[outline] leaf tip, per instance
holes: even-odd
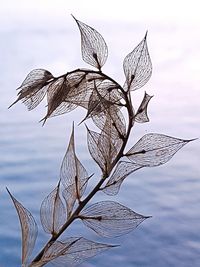
[[[14,198],[15,199],[9,190],[7,186],[6,189],[9,195],[13,202],[14,202]]]
[[[114,245],[107,245],[111,248],[116,248],[121,246],[118,244]]]
[[[148,216],[144,216],[144,219],[148,219],[154,217],[150,215]]]
[[[186,141],[186,142],[190,142],[198,140],[200,138],[195,138],[187,140]]]
[[[77,20],[73,14],[71,14],[72,18],[77,22]]]
[[[7,186],[6,189],[9,195],[11,196],[11,194]]]
[[[74,139],[74,122],[73,120],[72,127],[72,135]]]
[[[16,104],[18,100],[14,101],[8,108],[9,109],[15,104]]]

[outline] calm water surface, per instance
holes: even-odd
[[[57,75],[64,73],[74,68],[87,66],[81,60],[79,35],[74,23],[69,26],[57,25],[52,26],[15,24],[0,30],[1,39],[0,46],[1,69],[0,84],[0,215],[0,267],[13,267],[20,266],[21,244],[20,228],[16,212],[5,189],[6,185],[18,200],[30,210],[40,226],[39,211],[41,202],[57,183],[60,165],[69,139],[71,125],[73,120],[78,124],[85,112],[78,110],[73,113],[50,119],[43,128],[38,122],[45,113],[45,103],[32,112],[27,112],[23,104],[18,104],[10,110],[6,109],[16,97],[16,90],[29,71],[35,68],[45,68]],[[129,177],[123,185],[119,195],[111,199],[116,200],[142,214],[154,216],[142,224],[132,233],[120,238],[108,240],[113,244],[121,244],[121,246],[96,257],[83,265],[89,267],[135,266],[144,267],[167,267],[171,266],[182,267],[200,267],[200,144],[198,140],[183,148],[170,162],[163,166],[141,170]],[[188,139],[200,136],[199,73],[199,49],[198,28],[178,28],[174,29],[165,25],[149,25],[149,48],[154,67],[153,77],[146,87],[135,93],[134,103],[138,105],[143,96],[144,90],[154,96],[149,108],[150,123],[141,125],[137,124],[130,140],[130,146],[147,132],[154,132],[163,133],[173,136]],[[108,43],[110,54],[105,70],[116,79],[123,83],[122,61],[126,54],[130,52],[134,47],[142,39],[145,29],[130,25],[122,25],[117,31],[114,24],[105,22],[105,27],[101,26],[101,31]],[[76,130],[76,144],[79,157],[90,172],[98,172],[98,168],[91,160],[87,150],[84,126],[78,126]],[[106,242],[78,223],[69,229],[69,235],[83,235],[87,238]],[[34,253],[36,253],[48,238],[39,226],[40,232]],[[99,194],[95,200],[110,199],[107,195]],[[98,29],[98,22],[94,26]]]

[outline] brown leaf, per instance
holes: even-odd
[[[64,205],[61,199],[59,194],[60,186],[60,181],[58,185],[45,199],[44,199],[41,205],[40,214],[41,222],[45,232],[49,233],[53,235],[57,233],[59,233],[58,232],[65,222],[67,217],[67,213]]]
[[[74,17],[73,17],[75,20],[79,28],[81,36],[81,45],[82,57],[85,62],[99,69],[100,70],[101,68],[105,63],[107,59],[108,53],[108,49],[104,39],[103,38],[100,33],[95,30],[95,29],[84,23],[78,20]]]
[[[22,236],[22,266],[27,266],[28,263],[34,247],[37,236],[38,230],[37,225],[31,213],[25,208],[24,208],[22,204],[16,200],[12,194],[10,193],[8,189],[7,190],[13,202],[19,217],[20,222],[21,226]]]
[[[112,105],[114,106],[112,106],[104,112],[102,112],[93,116],[92,118],[95,125],[105,133],[111,136],[112,136],[113,139],[122,141],[123,139],[126,135],[126,123],[123,114],[120,109],[116,106]]]
[[[142,166],[151,167],[161,165],[165,163],[171,159],[175,153],[185,145],[192,140],[185,140],[176,138],[161,134],[154,133],[150,133],[145,135],[127,152],[125,156],[126,156],[133,162]]]
[[[119,105],[120,103],[121,96],[116,89],[117,89],[116,84],[110,81],[100,79],[95,79],[93,83],[93,89],[88,102],[88,111],[85,117],[81,122],[81,123],[85,120],[92,117],[92,119],[95,115],[101,117],[101,113],[106,114],[109,112],[109,108],[110,108],[114,105]]]
[[[47,115],[40,121],[44,121],[43,124],[44,124],[49,117],[55,116],[63,113],[60,110],[60,105],[63,103],[64,99],[64,95],[68,94],[70,89],[71,88],[67,87],[66,80],[66,76],[64,76],[57,79],[50,84],[48,88],[47,95],[47,100],[48,106]],[[73,109],[77,106],[69,103],[68,102],[65,108],[65,112],[73,110]]]
[[[140,105],[135,115],[135,121],[139,123],[144,123],[149,121],[149,119],[147,113],[147,109],[149,101],[151,100],[152,96],[148,95],[145,91],[145,94],[141,104]]]
[[[96,162],[102,170],[103,174],[105,174],[109,175],[110,172],[112,167],[111,168],[112,164],[117,154],[117,149],[115,145],[110,137],[102,131],[103,132],[99,133],[92,131],[87,128],[88,135],[87,136],[88,145],[89,151],[92,157]]]
[[[152,73],[152,65],[148,50],[146,38],[147,38],[147,34],[146,32],[144,39],[138,44],[134,50],[125,57],[123,64],[124,72],[126,77],[126,81],[124,87],[125,90],[136,90],[140,88],[145,85],[150,78]]]
[[[94,79],[102,79],[101,75],[91,72],[90,70],[78,69],[60,77],[55,79],[51,84],[48,89],[47,94],[48,109],[47,114],[42,120],[46,121],[50,117],[61,115],[71,111],[78,106],[83,107],[87,109],[90,96],[91,96],[93,88],[93,83]]]
[[[87,183],[90,177],[88,175],[87,171],[78,159],[75,152],[74,137],[74,126],[71,135],[69,144],[61,166],[60,175],[61,181],[65,189],[63,192],[63,195],[66,201],[68,210],[68,215],[70,215],[76,200],[80,200],[80,199],[84,193],[85,189],[86,189]]]
[[[12,104],[9,107],[9,108],[20,100],[27,106],[28,110],[32,110],[33,109],[41,102],[45,95],[47,91],[48,87],[47,82],[51,82],[49,81],[55,78],[53,76],[49,71],[42,69],[35,69],[30,72],[25,79],[22,84],[18,89],[20,89],[17,100]]]
[[[102,188],[103,192],[109,195],[115,195],[118,193],[122,183],[126,177],[137,170],[141,169],[142,167],[142,166],[132,162],[125,161],[121,161],[119,162],[118,162],[114,170],[114,171],[109,178],[108,181],[103,189]]]
[[[56,241],[51,244],[50,245],[46,250],[43,255],[41,259],[38,263],[34,263],[29,267],[39,267],[43,266],[47,263],[51,263],[56,266],[75,266],[92,257],[115,246],[111,245],[94,242],[81,237],[78,238],[72,237],[70,238],[65,239],[65,241]]]
[[[142,215],[137,213],[126,207],[116,202],[112,201],[103,201],[94,204],[86,208],[81,212],[80,217],[84,224],[93,230],[101,236],[106,237],[113,237],[122,235],[127,233],[133,230],[148,217]]]

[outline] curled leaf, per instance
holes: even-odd
[[[146,217],[133,211],[130,209],[116,202],[112,201],[103,201],[94,204],[86,208],[81,212],[80,217],[84,224],[93,230],[101,236],[107,237],[111,237],[118,236],[128,233],[134,229],[148,217]]]
[[[94,242],[81,237],[77,238],[74,237],[70,238],[65,239],[67,240],[61,241],[56,241],[50,244],[48,248],[45,251],[40,261],[32,264],[30,267],[39,267],[43,266],[47,263],[51,263],[56,266],[75,266],[94,256],[115,246],[101,243]]]
[[[30,72],[25,79],[22,84],[18,89],[20,89],[17,100],[12,104],[11,104],[9,108],[20,100],[27,106],[28,110],[32,110],[33,109],[41,102],[45,95],[47,91],[48,86],[46,85],[54,78],[53,76],[49,71],[42,69],[35,69]]]
[[[136,90],[140,88],[145,85],[150,78],[152,73],[152,65],[149,53],[148,51],[147,42],[146,37],[147,39],[147,34],[146,32],[144,39],[138,44],[134,50],[125,57],[123,64],[124,71],[126,79],[126,81],[124,87],[125,90]]]
[[[171,159],[175,153],[185,145],[192,140],[185,140],[176,138],[161,134],[154,133],[150,133],[145,135],[127,152],[125,156],[127,156],[131,161],[140,165],[143,166],[151,167],[160,165],[165,163]]]
[[[73,17],[75,20],[79,28],[81,36],[81,45],[82,57],[85,62],[101,70],[101,68],[105,63],[107,59],[108,53],[108,49],[104,39],[103,38],[100,33],[95,30],[95,29],[84,23],[78,20],[74,17]]]
[[[22,236],[22,266],[27,267],[30,260],[30,257],[32,253],[35,243],[37,236],[38,230],[37,225],[31,213],[25,208],[24,208],[22,204],[16,200],[12,194],[10,193],[8,189],[7,190],[13,202],[19,217],[20,222],[21,226]]]
[[[119,162],[118,162],[114,170],[114,171],[109,178],[108,181],[103,189],[102,189],[104,193],[105,193],[108,195],[115,195],[118,193],[122,183],[126,177],[137,170],[141,169],[142,167],[142,166],[132,162],[125,161],[121,161]]]
[[[59,193],[60,185],[60,181],[58,185],[45,199],[44,199],[41,205],[40,214],[41,222],[45,232],[49,233],[53,235],[56,234],[63,225],[65,223],[67,214],[66,213],[65,207],[60,197]]]
[[[145,91],[145,94],[141,104],[138,109],[135,115],[135,121],[139,123],[144,123],[149,121],[149,119],[147,113],[147,108],[148,104],[152,97],[153,96],[148,95]]]

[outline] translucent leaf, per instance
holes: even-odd
[[[90,98],[88,108],[88,112],[85,118],[91,117],[98,128],[106,132],[106,131],[111,132],[110,126],[112,129],[112,135],[116,137],[117,136],[122,138],[126,135],[126,131],[125,120],[121,111],[120,110],[121,105],[120,101],[121,99],[121,95],[117,89],[117,85],[110,81],[104,80],[99,83],[94,82],[94,90]]]
[[[48,88],[47,95],[47,100],[48,106],[47,115],[40,121],[44,121],[44,123],[50,117],[62,114],[60,106],[64,100],[64,96],[69,93],[70,88],[68,87],[67,86],[66,80],[66,76],[64,76],[57,79],[50,84]],[[77,106],[68,102],[67,105],[65,107],[65,112],[68,112],[72,110]]]
[[[89,177],[87,171],[78,159],[75,152],[74,137],[74,126],[71,135],[69,144],[61,166],[60,175],[61,181],[65,189],[63,192],[63,195],[66,201],[68,210],[68,215],[70,214],[72,210],[76,200],[80,200],[86,188]]]
[[[66,254],[67,254],[69,248],[75,244],[77,243],[77,241],[81,238],[75,238],[71,237],[73,238],[67,238],[67,240],[65,242],[57,241],[50,243],[48,247],[46,248],[42,257],[39,262],[37,262],[33,263],[30,267],[37,267],[44,266],[45,264],[50,262],[61,256],[63,256]]]
[[[39,262],[32,265],[29,267],[38,267],[42,266],[46,263],[51,263],[56,266],[75,266],[92,257],[110,248],[114,247],[116,247],[111,245],[94,242],[81,237],[79,238],[75,238],[71,237],[73,238],[68,238],[64,241],[56,241],[49,246],[44,253],[43,256]]]
[[[64,98],[63,105],[65,105],[68,103],[75,104],[76,106],[80,106],[86,108],[87,108],[89,100],[89,98],[92,92],[92,85],[91,87],[92,82],[90,81],[89,83],[88,78],[89,80],[91,76],[89,73],[83,73],[82,71],[74,73],[70,74],[69,73],[67,78],[68,84],[71,88],[70,92]],[[93,75],[94,77],[96,76],[94,75]]]
[[[74,18],[79,28],[81,36],[81,43],[82,57],[85,62],[99,69],[100,70],[101,68],[105,63],[107,59],[108,53],[108,49],[106,44],[103,38],[100,33],[99,33],[94,29],[86,24]]]
[[[114,115],[113,116],[110,112],[109,114],[102,130],[102,132],[106,134],[107,135],[107,139],[113,144],[113,152],[117,154],[113,155],[113,160],[117,155],[121,148],[122,147],[124,138],[126,134],[126,130],[125,125],[120,119],[119,114],[119,112]],[[121,115],[123,116],[122,113]]]
[[[93,89],[88,102],[88,111],[85,118],[81,121],[83,122],[86,119],[92,117],[92,119],[95,115],[99,116],[103,113],[107,114],[109,112],[109,108],[113,106],[114,105],[118,105],[121,98],[121,96],[118,92],[117,90],[109,90],[110,88],[114,88],[116,89],[116,84],[114,84],[110,82],[109,83],[105,80],[99,82],[95,80],[94,79]],[[110,87],[110,86],[114,86],[115,87]]]
[[[77,105],[87,109],[88,110],[89,108],[91,96],[94,90],[94,82],[97,83],[99,83],[105,79],[106,78],[102,75],[98,73],[96,73],[90,70],[85,70],[86,74],[85,78],[77,89],[73,94],[70,94],[69,101],[73,103],[77,104]]]
[[[25,208],[24,208],[22,204],[15,199],[9,191],[7,188],[7,190],[13,202],[19,217],[20,222],[21,226],[22,236],[22,266],[27,267],[28,267],[28,263],[34,247],[37,236],[38,230],[37,225],[33,217],[29,211]]]
[[[99,116],[95,116],[94,115],[93,120],[98,127],[102,130],[102,134],[106,135],[105,136],[106,141],[107,145],[110,142],[113,148],[110,152],[111,153],[113,149],[112,157],[112,161],[116,157],[121,148],[123,144],[123,141],[126,135],[126,129],[125,120],[121,111],[113,106],[109,108],[106,113],[99,114]]]
[[[54,116],[60,115],[71,111],[75,108],[83,101],[84,101],[87,95],[88,91],[85,71],[81,70],[80,70],[69,73],[64,77],[64,80],[62,86],[59,91],[55,92],[57,91],[52,90],[53,95],[53,97],[49,91],[49,98],[48,103],[55,104],[55,107],[52,113],[51,112],[51,117]]]
[[[20,89],[17,100],[12,104],[9,108],[20,100],[27,106],[28,110],[32,110],[33,109],[41,102],[45,95],[47,90],[48,86],[46,86],[50,80],[54,78],[52,74],[48,71],[43,69],[35,69],[30,72],[25,79],[22,84],[18,89]]]
[[[41,267],[48,263],[49,262],[45,262],[40,260],[41,261],[33,262],[27,267]]]
[[[144,135],[125,155],[126,156],[132,161],[140,165],[151,167],[160,165],[165,163],[170,160],[175,153],[186,144],[193,140],[185,140],[172,137],[161,134],[153,133],[152,133]]]
[[[99,147],[98,145],[100,137],[100,133],[95,132],[90,130],[87,128],[88,133],[88,137],[87,138],[89,151],[92,157],[103,171],[105,170],[105,161],[103,153],[104,153],[104,149],[103,147]]]
[[[85,107],[83,108],[88,108],[89,99],[92,93],[94,80],[97,79],[102,79],[102,75],[97,74],[92,72],[90,74],[90,70],[79,69],[68,73],[58,78],[53,82],[51,84],[48,89],[47,94],[48,109],[47,114],[43,119],[45,123],[47,118],[64,114],[73,110],[78,106]]]
[[[144,38],[137,46],[134,50],[125,57],[123,64],[124,72],[126,77],[126,81],[124,87],[125,90],[136,90],[140,88],[145,85],[150,78],[152,73],[152,65],[148,50],[146,38],[147,36],[147,32]]]
[[[90,96],[88,103],[88,109],[87,113],[85,117],[80,123],[81,123],[87,119],[93,116],[93,115],[100,114],[98,113],[102,112],[102,102],[100,102],[96,91],[94,89]],[[107,101],[103,99],[102,101]],[[111,104],[109,103],[104,103],[107,104]]]
[[[88,135],[87,136],[88,145],[89,151],[92,157],[96,162],[102,170],[103,174],[109,174],[111,170],[112,163],[115,158],[117,154],[117,149],[112,141],[107,134],[103,133],[104,132],[99,133],[92,131],[87,128]]]
[[[115,195],[118,193],[122,183],[126,177],[137,170],[141,169],[142,167],[142,166],[135,163],[125,161],[122,161],[118,162],[113,172],[108,180],[108,181],[103,189],[103,192],[109,195]]]
[[[45,199],[44,199],[41,205],[40,214],[41,222],[45,232],[52,234],[52,235],[56,234],[63,225],[65,223],[66,219],[67,216],[65,207],[60,197],[59,193],[60,185],[60,181],[58,185]]]
[[[76,192],[76,188],[75,184],[71,185],[70,185],[62,191],[62,195],[66,203],[67,209],[67,217],[69,218],[72,212],[74,206],[77,199]]]
[[[88,207],[81,212],[80,219],[82,219],[83,223],[94,231],[101,236],[107,237],[111,237],[118,236],[128,233],[134,229],[148,217],[146,217],[133,211],[130,209],[116,202],[112,201],[103,201],[94,204]]]
[[[140,123],[144,123],[149,121],[149,119],[147,113],[147,107],[149,102],[152,97],[153,96],[148,95],[145,91],[145,94],[141,104],[138,109],[135,116],[135,121]]]
[[[122,140],[126,135],[126,125],[124,117],[122,113],[119,108],[113,105],[114,106],[112,106],[104,112],[102,112],[93,116],[92,118],[96,126],[100,129],[105,133],[111,136],[112,136],[113,139],[118,140],[120,139],[122,142]]]

